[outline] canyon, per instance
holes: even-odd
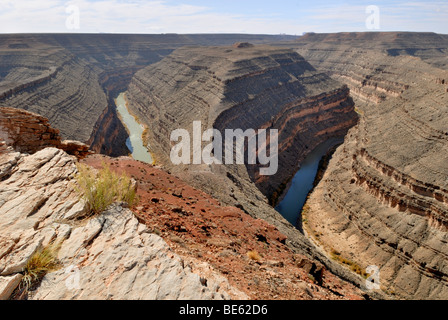
[[[1,236],[6,239],[0,254],[0,297],[16,296],[22,265],[40,245],[59,238],[65,243],[59,257],[88,272],[96,262],[102,272],[80,295],[66,290],[64,272],[60,270],[46,276],[32,298],[232,299],[390,299],[446,299],[448,295],[447,235],[448,185],[446,114],[448,106],[448,36],[431,33],[373,32],[365,33],[306,34],[300,37],[252,35],[0,35],[0,213],[6,220]],[[172,165],[170,132],[182,128],[191,133],[193,121],[202,122],[202,129],[278,129],[278,170],[274,176],[259,175],[261,164],[221,164]],[[142,202],[131,209],[117,203],[109,211],[81,226],[74,222],[83,209],[70,185],[78,161],[99,168],[105,161],[114,170],[127,172],[135,179]],[[297,225],[290,223],[273,208],[280,203],[307,155],[329,139],[342,139],[309,195]],[[128,158],[128,133],[118,117],[114,99],[125,92],[130,113],[144,126],[144,145],[150,145],[155,166]],[[155,289],[147,294],[128,278],[133,271],[158,289],[173,281],[181,293]],[[381,290],[365,289],[366,268],[373,264],[380,269]],[[132,260],[126,251],[152,256],[155,262]],[[117,251],[119,269],[112,270],[107,264]],[[247,251],[261,252],[261,260],[247,259]],[[152,274],[144,266],[148,264],[168,271]],[[113,246],[108,245],[117,230],[123,230]],[[20,216],[10,210],[15,206],[25,206]],[[22,204],[36,189],[41,196],[33,196]],[[124,294],[118,287],[132,288]],[[171,264],[165,257],[175,257]]]
[[[362,287],[365,280],[342,267],[314,248],[311,242],[273,208],[282,189],[286,187],[301,162],[314,147],[330,138],[345,135],[349,128],[356,124],[358,118],[347,87],[314,68],[294,51],[265,45],[260,46],[238,43],[232,46],[179,48],[159,62],[137,72],[131,81],[127,93],[130,111],[148,128],[147,139],[144,143],[150,145],[156,162],[181,179],[210,194],[224,204],[240,208],[252,217],[267,221],[288,237],[286,242],[293,251],[319,261],[337,275]],[[213,127],[221,132],[225,129],[252,129],[275,128],[279,130],[279,171],[273,176],[259,176],[259,165],[236,164],[228,165],[213,164],[183,165],[173,165],[170,158],[170,150],[173,144],[170,140],[172,130],[184,129],[191,133],[193,121],[200,121],[203,127],[202,132]]]
[[[323,178],[308,200],[306,214],[307,230],[326,251],[353,260],[364,268],[370,265],[379,266],[382,289],[400,298],[426,299],[445,299],[448,295],[447,242],[447,135],[446,118],[448,105],[447,62],[448,43],[446,35],[401,33],[339,34],[308,35],[297,41],[296,50],[319,70],[348,85],[360,117],[359,123],[349,131],[342,146],[336,151]]]
[[[285,243],[286,237],[275,227],[262,220],[251,217],[238,208],[223,205],[206,193],[194,188],[160,168],[126,157],[114,158],[97,154],[90,154],[81,158],[68,154],[58,145],[35,145],[33,140],[2,141],[0,143],[0,300],[11,299],[53,300],[92,299],[116,300],[129,299],[183,300],[262,299],[365,299],[365,293],[351,284],[341,280],[317,261],[291,251]],[[124,202],[114,203],[105,211],[90,217],[86,202],[79,195],[75,185],[80,163],[99,169],[105,165],[117,172],[125,173],[132,178],[140,200],[131,208]],[[43,275],[38,284],[28,287],[24,281],[24,269],[39,250],[55,243],[59,244],[56,253],[57,267]],[[25,126],[37,123],[48,124],[48,120],[38,115],[20,109],[0,108],[2,118]],[[2,133],[16,132],[13,127],[2,128]],[[57,132],[53,128],[46,126],[46,132]]]
[[[120,92],[124,91],[136,71],[158,61],[178,47],[192,45],[232,44],[237,41],[251,41],[255,43],[273,42],[294,37],[282,36],[225,34],[219,35],[176,35],[139,35],[63,34],[21,34],[17,35],[1,34],[0,39],[0,106],[19,108],[40,114],[48,119],[50,124],[59,130],[63,139],[74,140],[89,144],[92,150],[114,156],[126,155],[128,151],[126,145],[127,133],[116,114],[114,100]]]
[[[267,46],[245,46],[238,45],[233,47],[181,48],[159,62],[137,72],[130,83],[127,96],[131,113],[135,114],[145,126],[157,130],[148,130],[148,141],[158,163],[196,184],[199,179],[210,182],[206,190],[213,190],[214,186],[235,185],[245,183],[232,181],[242,178],[242,170],[247,171],[248,183],[253,183],[270,202],[276,204],[275,192],[294,174],[298,165],[315,146],[331,137],[344,135],[350,127],[356,124],[357,118],[348,88],[315,69],[299,55],[291,50]],[[201,121],[203,131],[212,128],[218,130],[224,136],[225,129],[278,129],[279,167],[277,173],[269,177],[260,175],[258,165],[195,165],[189,166],[172,164],[170,153],[173,144],[170,140],[170,133],[177,129],[186,129],[193,137],[193,121]],[[224,202],[233,193],[227,188],[214,190]],[[216,185],[213,181],[215,174],[228,180]],[[248,191],[241,198],[241,202],[248,198]],[[227,173],[219,172],[228,169]]]

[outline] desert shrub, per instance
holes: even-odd
[[[104,163],[101,170],[97,171],[86,165],[78,164],[78,175],[76,176],[77,184],[77,190],[80,194],[80,196],[86,203],[91,216],[105,211],[113,202],[126,202],[131,206],[135,204],[137,200],[137,194],[131,179],[124,173],[120,175],[110,170],[110,168]]]
[[[30,258],[24,268],[23,271],[24,274],[22,279],[22,283],[26,290],[30,290],[33,286],[40,282],[44,275],[59,268],[60,265],[57,259],[57,255],[60,248],[60,243],[51,243],[46,246],[39,248]]]
[[[255,261],[261,261],[262,259],[258,252],[254,250],[250,251],[248,251],[247,254],[248,258]]]
[[[340,252],[333,248],[331,248],[330,252],[332,257],[335,259],[337,259],[337,256],[340,256],[341,254]]]

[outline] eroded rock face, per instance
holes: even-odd
[[[0,46],[0,59],[2,66],[2,76],[0,82],[0,102],[3,107],[21,108],[45,116],[55,128],[60,128],[64,139],[78,140],[85,143],[91,135],[93,126],[107,105],[106,96],[99,84],[98,74],[86,62],[81,60],[63,48],[45,43],[37,43],[37,48],[13,51],[3,50]]]
[[[31,34],[11,35],[0,35],[0,102],[2,106],[25,109],[42,115],[48,119],[53,127],[59,129],[63,139],[76,140],[90,144],[94,150],[115,155],[118,151],[111,148],[120,149],[122,155],[127,154],[124,136],[125,132],[113,110],[113,100],[116,90],[125,90],[133,74],[138,70],[158,61],[176,48],[187,45],[229,45],[237,41],[247,41],[258,43],[287,39],[287,36],[241,35],[135,35],[65,34]]]
[[[196,166],[173,166],[169,158],[172,145],[169,134],[174,130],[182,128],[192,132],[192,121],[202,121],[202,132],[209,128],[219,129],[223,136],[226,129],[275,129],[279,130],[279,168],[274,176],[259,176],[259,167],[247,166],[248,174],[265,196],[271,198],[274,192],[293,175],[300,161],[316,146],[330,137],[343,135],[357,120],[348,88],[317,71],[299,55],[290,50],[266,46],[257,46],[237,45],[232,47],[203,47],[179,49],[161,61],[137,73],[129,86],[130,109],[151,129],[148,133],[151,148],[159,162],[177,172],[205,170]],[[241,177],[241,173],[235,171],[245,169],[228,169],[237,180]],[[229,178],[231,184],[235,183]]]
[[[225,47],[191,48],[179,49],[161,61],[138,72],[132,80],[127,93],[131,111],[148,127],[149,143],[157,161],[170,169],[173,174],[210,194],[224,204],[238,207],[253,217],[262,219],[275,226],[287,237],[286,243],[291,250],[321,262],[333,273],[360,286],[364,286],[364,279],[352,274],[321,254],[307,238],[288,222],[271,206],[273,193],[295,173],[298,165],[313,148],[330,137],[343,135],[358,121],[347,87],[333,80],[307,63],[301,56],[289,50],[263,46],[246,48]],[[279,128],[279,169],[277,175],[269,177],[257,177],[258,170],[243,165],[207,165],[173,166],[169,158],[171,145],[170,134],[172,130],[182,128],[191,133],[193,121],[202,121],[202,131],[211,127],[219,129]]]
[[[381,284],[385,290],[406,298],[423,298],[446,299],[448,295],[447,225],[448,217],[447,121],[448,103],[447,85],[446,56],[435,54],[430,58],[431,47],[438,46],[441,52],[447,52],[446,37],[433,34],[389,34],[384,35],[350,34],[310,36],[299,42],[298,51],[321,70],[349,86],[361,117],[359,124],[349,131],[344,143],[336,152],[323,179],[312,195],[309,202],[310,210],[307,214],[309,234],[319,234],[319,241],[329,252],[332,248],[363,266],[376,265],[380,268]],[[418,57],[410,56],[413,52]]]
[[[118,206],[92,219],[84,226],[73,229],[69,237],[63,244],[59,253],[59,258],[66,268],[47,274],[33,299],[118,299],[147,300],[180,299],[184,300],[199,299],[228,299],[229,295],[221,290],[219,286],[211,281],[206,286],[202,283],[199,275],[192,272],[190,268],[184,265],[183,260],[173,253],[170,248],[162,238],[149,232],[147,227],[139,223],[131,211]]]
[[[47,147],[54,147],[59,148],[78,158],[82,158],[89,154],[89,146],[83,143],[77,141],[67,140],[62,141],[58,130],[51,127],[49,123],[48,119],[37,114],[20,109],[4,107],[0,107],[0,140],[4,140],[5,144],[12,146],[17,151],[24,153],[34,153]]]
[[[23,269],[30,257],[41,247],[53,241],[62,244],[57,256],[62,266],[58,270],[47,274],[39,287],[27,297],[34,299],[224,299],[230,297],[227,292],[210,278],[205,288],[199,275],[192,272],[177,255],[173,254],[162,238],[149,232],[145,226],[139,223],[131,211],[118,205],[100,215],[82,223],[76,222],[76,218],[86,214],[84,205],[74,190],[73,178],[77,171],[75,158],[57,148],[46,148],[31,155],[14,152],[11,147],[3,148],[0,153],[0,231],[0,299],[8,299],[20,283]]]
[[[183,181],[161,169],[127,157],[111,158],[101,155],[92,155],[81,161],[96,168],[100,168],[106,162],[115,172],[125,172],[136,180],[138,187],[139,203],[133,210],[140,221],[159,233],[172,249],[183,258],[185,263],[208,282],[211,278],[233,297],[244,298],[239,294],[232,293],[228,283],[234,288],[243,292],[251,299],[263,300],[278,299],[300,300],[307,299],[364,299],[364,293],[353,285],[342,280],[330,272],[322,263],[302,255],[293,253],[285,243],[287,239],[277,228],[263,220],[250,217],[240,209],[223,205],[206,193],[192,187]],[[259,255],[259,260],[250,259],[247,252],[255,252]],[[216,274],[221,274],[225,281],[216,278]]]

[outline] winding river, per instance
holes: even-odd
[[[135,160],[139,160],[143,162],[149,163],[153,162],[151,155],[148,150],[143,143],[142,136],[144,129],[144,127],[136,121],[136,119],[129,112],[127,107],[127,103],[125,97],[125,93],[121,93],[115,100],[117,110],[120,115],[121,120],[127,129],[129,134],[129,138],[127,139],[126,144],[132,155]]]
[[[312,190],[314,181],[319,168],[319,164],[322,157],[327,153],[329,149],[338,144],[343,142],[343,138],[331,138],[318,146],[306,157],[302,163],[300,168],[293,178],[290,186],[281,202],[277,205],[275,209],[292,224],[296,226],[307,197],[309,192]],[[126,144],[131,153],[133,158],[148,163],[152,163],[152,157],[148,150],[143,143],[142,136],[144,129],[128,111],[127,104],[125,97],[125,93],[120,93],[115,102],[122,121],[128,130],[129,134]]]
[[[319,163],[323,156],[327,153],[329,149],[338,144],[344,141],[342,138],[331,138],[318,146],[305,158],[299,169],[293,178],[290,186],[283,200],[274,208],[283,215],[282,216],[295,226],[299,227],[297,223],[309,192],[311,191],[317,173],[319,168]]]

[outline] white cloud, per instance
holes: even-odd
[[[74,32],[66,28],[66,8],[70,5],[78,5],[80,12],[80,29],[76,32],[145,33],[222,33],[226,32],[261,33],[276,34],[280,33],[299,34],[305,31],[326,32],[349,31],[366,31],[365,22],[367,15],[365,11],[366,6],[354,5],[313,5],[305,6],[296,19],[284,19],[281,14],[271,15],[265,11],[263,16],[218,12],[211,7],[190,5],[177,2],[157,0],[152,1],[134,0],[64,0],[0,0],[0,33],[15,32]],[[444,1],[422,2],[401,2],[401,4],[378,1],[381,12],[381,30],[385,31],[390,30],[431,31],[447,33],[446,26],[448,19],[448,3]]]
[[[77,32],[143,33],[166,33],[170,32],[185,33],[243,32],[248,33],[300,33],[304,31],[310,31],[310,25],[301,24],[299,21],[283,20],[274,17],[261,19],[237,14],[230,14],[215,12],[207,7],[184,4],[171,5],[166,1],[152,1],[124,0],[100,1],[76,0],[71,1],[51,0],[0,0],[0,33],[17,32],[74,32],[65,27],[65,22],[68,16],[65,10],[69,5],[76,5],[80,11],[80,28]]]

